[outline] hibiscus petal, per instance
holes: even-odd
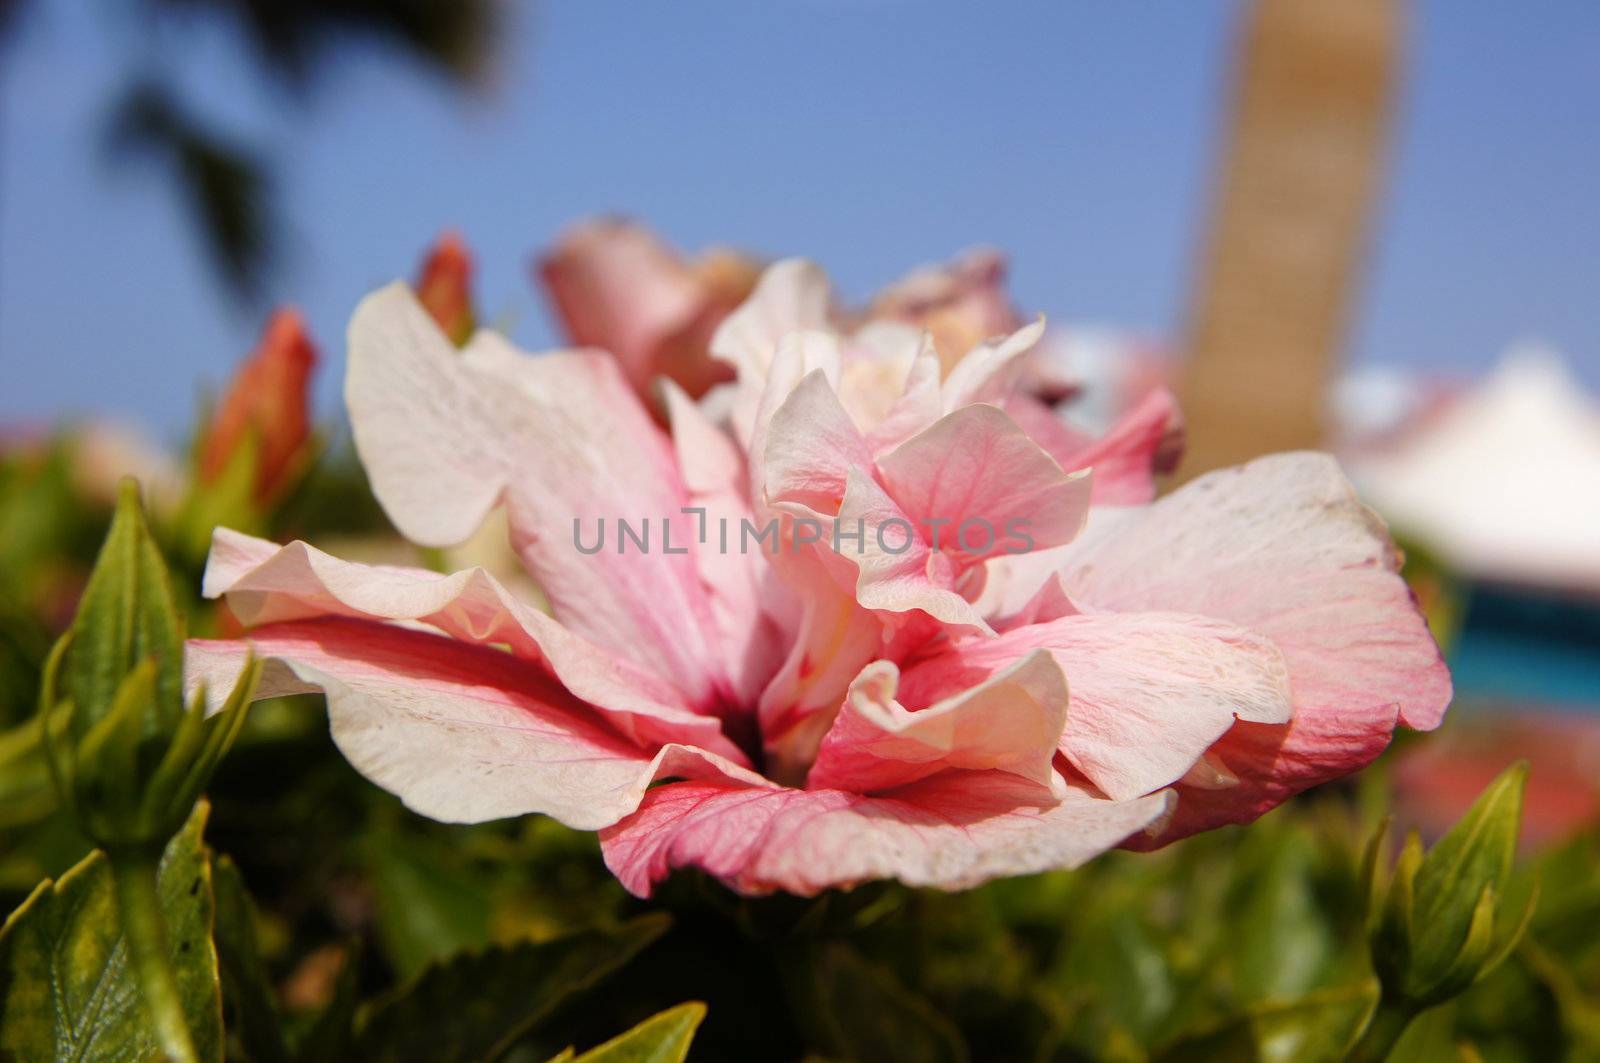
[[[1448,672],[1398,570],[1399,559],[1381,521],[1360,503],[1333,459],[1325,454],[1300,453],[1274,456],[1202,477],[1141,511],[1126,512],[1105,535],[1086,536],[1069,548],[1062,572],[1068,594],[1087,608],[1183,611],[1219,618],[1268,636],[1281,651],[1289,671],[1295,718],[1289,726],[1240,725],[1216,749],[1217,758],[1242,781],[1226,790],[1183,790],[1185,830],[1252,818],[1288,794],[1358,769],[1382,750],[1395,719],[1415,729],[1436,727],[1452,695]]]
[[[961,890],[995,878],[1078,866],[1138,832],[1159,825],[1172,809],[1170,791],[1119,803],[1074,786],[1060,801],[1048,790],[1004,771],[949,771],[872,798],[839,790],[799,790],[777,787],[745,787],[709,781],[675,782],[649,790],[636,813],[600,833],[605,863],[632,893],[643,898],[675,868],[700,867],[740,893],[759,894],[782,890],[808,897],[830,887],[846,888],[874,879],[893,878],[911,886]]]
[[[946,376],[943,388],[943,403],[946,414],[975,403],[1000,403],[1018,391],[1024,381],[1028,364],[1024,356],[1030,352],[1044,335],[1045,320],[1041,317],[1004,337],[979,343],[957,361]]]
[[[1032,597],[1011,613],[996,613],[991,621],[996,631],[1005,631],[1048,622],[1066,616],[1077,615],[1080,611],[1067,595],[1058,573],[1052,571]],[[992,577],[992,572],[985,574]]]
[[[769,774],[783,782],[800,783],[835,715],[850,682],[867,663],[885,652],[886,625],[874,612],[861,606],[849,589],[850,566],[837,555],[813,546],[796,553],[785,552],[779,559],[784,577],[800,599],[802,609],[797,635],[781,668],[762,693],[757,710]]]
[[[834,527],[838,530],[839,555],[856,565],[855,598],[864,608],[902,614],[917,609],[940,622],[990,634],[992,630],[971,603],[956,590],[959,569],[947,553],[932,550],[917,523],[880,486],[859,469],[851,469],[847,478],[847,484]]]
[[[723,784],[759,782],[759,777],[707,752],[680,746],[642,746],[623,737],[538,668],[507,653],[430,633],[367,621],[327,618],[267,626],[238,641],[193,640],[186,645],[186,683],[192,688],[204,682],[209,690],[226,689],[251,652],[268,662],[257,698],[320,690],[327,694],[331,734],[344,756],[368,779],[399,796],[412,810],[441,821],[470,823],[539,811],[581,830],[610,824],[634,810],[663,763],[677,776],[718,778]]]
[[[1176,813],[1162,832],[1146,837],[1129,839],[1126,847],[1138,849],[1156,848],[1181,838],[1229,823],[1249,823],[1300,792],[1344,776],[1373,762],[1390,744],[1398,719],[1394,704],[1378,710],[1298,712],[1290,727],[1238,722],[1208,753],[1208,758],[1238,782],[1232,785],[1195,785],[1189,779],[1175,787],[1180,796]]]
[[[1047,649],[1069,680],[1070,702],[1059,746],[1070,762],[1108,796],[1124,800],[1165,787],[1183,777],[1212,745],[1240,720],[1282,724],[1291,718],[1288,670],[1278,649],[1264,636],[1210,618],[1168,613],[1075,614],[1012,630],[993,640],[968,640],[908,670],[903,687],[907,697],[935,698],[1009,664],[1023,654]]]
[[[847,473],[852,466],[871,463],[871,455],[866,442],[844,409],[823,370],[809,371],[770,417],[762,443],[763,462],[761,490],[767,503],[794,502],[823,514],[836,513],[845,490]]]
[[[1033,439],[1067,471],[1093,469],[1093,501],[1098,505],[1131,505],[1147,503],[1155,496],[1155,474],[1172,470],[1181,442],[1181,420],[1175,399],[1165,389],[1155,389],[1097,440],[1068,427],[1051,409],[1028,395],[1019,396],[1006,402],[1004,407]]]
[[[425,545],[446,546],[469,536],[495,502],[504,496],[515,546],[564,625],[672,681],[699,704],[711,704],[718,695],[717,655],[710,643],[710,610],[692,556],[675,552],[691,543],[693,520],[679,511],[689,502],[668,441],[647,416],[611,358],[597,352],[564,352],[536,358],[523,355],[493,333],[480,331],[464,353],[457,354],[404,285],[394,285],[365,298],[352,320],[346,393],[355,441],[377,497],[404,536]],[[649,553],[636,549],[587,556],[576,548],[576,530],[649,519],[657,538]],[[664,526],[670,527],[674,553],[661,550]]]
[[[902,786],[950,768],[1004,770],[1064,795],[1064,783],[1051,765],[1067,711],[1067,682],[1049,653],[1034,652],[978,684],[926,708],[910,711],[895,698],[900,671],[891,661],[875,661],[856,678],[807,778],[807,789],[843,789],[858,793],[875,793]]]
[[[917,351],[906,376],[902,392],[885,415],[868,433],[869,447],[875,455],[885,453],[935,423],[941,415],[941,366],[938,353],[929,334],[922,333]]]
[[[1088,510],[1091,484],[1087,473],[1067,474],[1000,409],[986,404],[959,408],[880,459],[877,468],[885,491],[921,529],[943,521],[941,538],[929,540],[935,548],[952,552],[964,566],[992,556],[1046,548],[1069,542],[1081,528]]]
[[[687,265],[648,230],[636,224],[613,218],[582,223],[567,232],[537,268],[573,345],[603,348],[616,356],[633,387],[642,392],[657,371],[657,351],[662,340],[695,316],[706,298],[701,284]]]
[[[758,547],[746,549],[743,523],[754,518],[745,489],[745,461],[731,438],[709,420],[699,406],[671,381],[661,382],[674,445],[693,507],[698,508],[696,564],[708,592],[714,622],[724,656],[723,671],[730,679],[737,704],[753,706],[762,688],[778,668],[796,620],[798,606]]]
[[[760,389],[780,340],[789,333],[800,330],[827,329],[830,325],[832,293],[827,276],[819,266],[802,259],[785,259],[767,268],[749,298],[718,327],[711,341],[711,354],[733,366],[738,373],[740,384]]]
[[[481,568],[445,575],[421,569],[366,565],[343,561],[298,541],[283,547],[220,527],[215,533],[203,585],[207,598],[226,596],[230,609],[243,624],[253,626],[330,616],[427,623],[454,638],[483,645],[506,645],[515,656],[544,667],[564,688],[608,717],[612,728],[639,743],[689,742],[742,762],[743,754],[724,736],[716,719],[697,713],[682,693],[666,682],[570,632],[553,619],[519,601]]]

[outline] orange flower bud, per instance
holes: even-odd
[[[199,473],[202,483],[212,483],[220,477],[248,435],[253,433],[257,450],[257,464],[253,495],[258,502],[274,498],[286,485],[284,481],[301,456],[310,433],[309,382],[318,357],[298,312],[283,308],[273,314],[255,351],[239,368],[201,440],[199,450]]]
[[[458,346],[466,343],[476,325],[471,293],[473,265],[470,253],[461,237],[453,231],[446,231],[440,237],[424,261],[415,286],[419,301],[449,338]]]

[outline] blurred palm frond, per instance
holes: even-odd
[[[267,70],[303,87],[326,48],[355,38],[396,46],[459,81],[472,81],[483,73],[496,22],[493,0],[153,0],[161,8],[216,12],[236,20]]]
[[[244,148],[212,129],[188,111],[161,82],[140,80],[126,89],[113,108],[107,132],[107,144],[114,157],[143,156],[167,167],[199,229],[213,259],[233,293],[251,302],[259,298],[273,259],[276,209],[265,164]]]

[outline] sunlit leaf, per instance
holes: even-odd
[[[1372,981],[1315,993],[1284,1003],[1256,1005],[1210,1029],[1186,1036],[1153,1056],[1157,1063],[1196,1063],[1223,1059],[1235,1063],[1334,1063],[1343,1059],[1362,1029],[1378,1000],[1378,986]]]
[[[706,1013],[706,1006],[700,1003],[686,1003],[653,1016],[616,1038],[577,1057],[572,1063],[683,1063],[696,1030]]]
[[[0,930],[0,1058],[30,1061],[67,1060],[146,1060],[157,1052],[141,992],[128,963],[109,866],[97,850],[56,882],[45,881]],[[202,802],[164,853],[159,870],[158,893],[165,922],[168,951],[187,1025],[201,1060],[220,1060],[223,1036],[217,958],[211,939],[213,908],[210,865],[201,840],[208,809]]]

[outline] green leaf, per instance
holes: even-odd
[[[238,869],[228,856],[216,858],[212,870],[216,909],[215,936],[228,1023],[251,1063],[287,1063],[290,1057],[282,1032],[271,982],[257,946],[255,909]]]
[[[707,1012],[705,1005],[697,1002],[689,1002],[661,1012],[621,1035],[577,1057],[572,1063],[684,1063],[695,1032]]]
[[[1070,999],[1088,1004],[1078,1011],[1073,1024],[1073,1042],[1104,1055],[1115,1044],[1149,1044],[1156,1040],[1178,1004],[1178,988],[1167,956],[1140,918],[1138,905],[1112,905],[1101,899],[1092,917],[1082,922],[1057,967],[1054,980]]]
[[[1235,987],[1241,1002],[1293,999],[1319,987],[1337,949],[1336,931],[1317,904],[1314,877],[1316,852],[1308,835],[1296,829],[1278,829],[1264,836],[1265,854],[1242,878],[1240,904],[1231,911],[1234,928],[1230,950]]]
[[[1527,927],[1537,892],[1531,892],[1518,918],[1500,909],[1511,882],[1527,766],[1519,762],[1506,770],[1484,790],[1472,807],[1424,857],[1415,834],[1409,838],[1391,881],[1388,895],[1371,936],[1373,965],[1385,988],[1386,1001],[1406,1004],[1413,1009],[1434,1006],[1462,992],[1503,960]]]
[[[0,1058],[34,1061],[59,1060],[146,1060],[157,1052],[144,1002],[128,962],[109,865],[104,855],[97,850],[55,882],[44,881],[0,929]],[[202,1060],[221,1060],[223,1036],[216,953],[211,942],[213,900],[209,860],[201,841],[208,808],[202,803],[167,848],[159,867],[158,896],[165,921],[167,947],[187,1025]]]
[[[0,734],[0,829],[34,823],[46,817],[58,807],[58,800],[45,757],[41,725],[39,720],[31,720]],[[59,714],[53,714],[51,722],[57,732],[66,719]]]
[[[148,737],[171,727],[181,713],[183,623],[169,583],[167,568],[145,522],[137,483],[130,479],[122,483],[117,510],[76,613],[50,702],[67,701],[74,706],[73,732],[81,736],[109,712],[125,676],[142,661],[152,658],[156,661],[155,700],[157,714],[144,721],[141,736]]]
[[[665,932],[669,920],[664,915],[640,917],[612,931],[589,930],[546,942],[500,946],[462,954],[427,968],[412,981],[373,1003],[361,1019],[351,1058],[373,1061],[445,1063],[495,1058],[566,1003],[630,961]]]
[[[1228,1060],[1234,1063],[1333,1063],[1343,1060],[1378,1003],[1378,983],[1370,981],[1316,992],[1289,1002],[1255,1005],[1209,1029],[1185,1036],[1151,1057],[1155,1063],[1197,1063],[1214,1060]]]
[[[1518,762],[1506,770],[1484,790],[1469,810],[1428,853],[1417,872],[1414,889],[1413,929],[1418,936],[1413,950],[1423,970],[1442,970],[1451,966],[1466,939],[1485,888],[1501,895],[1510,877],[1520,825],[1523,792],[1528,771],[1526,762]]]
[[[966,1060],[969,1056],[958,1029],[932,1005],[899,983],[890,973],[869,963],[847,944],[832,943],[820,949],[813,966],[813,987],[822,1020],[838,1051],[848,1059],[893,1062],[902,1060],[929,1063]]]
[[[486,890],[430,839],[412,834],[398,836],[374,833],[364,840],[362,849],[376,900],[376,926],[384,955],[402,979],[413,976],[429,963],[466,949],[482,948],[491,942],[491,900]]]
[[[1478,1057],[1463,1054],[1456,1030],[1458,1003],[1452,1002],[1441,1006],[1430,1008],[1413,1018],[1396,1041],[1387,1058],[1388,1063],[1464,1063]]]

